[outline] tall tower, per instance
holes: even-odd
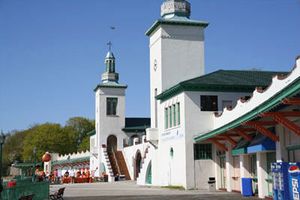
[[[94,89],[95,95],[95,126],[96,132],[95,137],[91,139],[91,152],[96,152],[97,156],[92,157],[91,164],[91,170],[100,169],[102,165],[105,165],[106,161],[102,156],[102,148],[106,146],[108,148],[116,150],[120,150],[123,146],[123,139],[126,137],[122,130],[125,125],[125,92],[127,85],[119,84],[119,75],[116,71],[116,60],[112,51],[111,50],[111,43],[109,50],[105,58],[105,71],[101,77],[101,83]],[[96,170],[96,176],[100,176],[101,172],[100,170]]]
[[[161,18],[155,21],[154,23],[146,33],[146,35],[150,37],[150,68],[151,112],[151,124],[152,128],[157,128],[158,121],[157,110],[157,103],[155,96],[183,81],[200,76],[204,74],[204,29],[208,26],[207,22],[192,20],[190,18],[191,10],[191,6],[189,2],[185,0],[165,0],[161,7]]]

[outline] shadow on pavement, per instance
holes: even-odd
[[[111,196],[91,197],[67,197],[63,199],[68,200],[240,200],[244,199],[251,200],[257,200],[257,198],[244,198],[235,196],[231,196],[211,195],[148,195],[146,196]]]

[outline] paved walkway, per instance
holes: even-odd
[[[66,200],[93,200],[99,199],[103,200],[107,199],[114,200],[126,200],[128,199],[137,200],[141,199],[146,200],[171,200],[178,200],[182,199],[187,200],[197,200],[201,199],[206,200],[206,199],[215,200],[238,200],[243,199],[240,194],[223,192],[210,192],[203,190],[187,190],[189,191],[181,190],[165,189],[158,187],[152,187],[140,186],[136,185],[134,181],[121,181],[123,182],[109,183],[78,184],[61,185],[57,185],[51,186],[50,191],[52,193],[62,187],[66,187],[64,196]],[[247,199],[257,199],[255,198],[244,198]]]

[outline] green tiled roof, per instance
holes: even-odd
[[[13,164],[13,167],[20,168],[31,168],[35,166],[33,165],[38,166],[36,165],[42,166],[42,162],[39,162],[35,164],[33,163],[19,163]]]
[[[194,26],[206,27],[210,24],[204,21],[200,21],[194,20],[188,19],[190,18],[175,16],[177,17],[175,17],[168,19],[163,18],[156,20],[152,26],[146,31],[146,35],[149,36],[161,25],[163,24],[172,25],[177,25]]]
[[[150,118],[125,118],[125,128],[121,129],[125,132],[134,132],[139,131],[137,132],[146,131],[144,130],[150,127]]]
[[[128,86],[127,85],[123,85],[118,83],[112,82],[107,82],[109,83],[104,83],[98,84],[94,90],[95,93],[99,88],[125,88],[125,90]]]
[[[292,96],[299,95],[300,89],[300,77],[299,77],[289,85],[269,99],[249,112],[239,118],[232,121],[218,128],[207,133],[199,133],[198,136],[194,137],[194,141],[197,142],[203,141],[210,138],[223,133],[227,131],[235,128],[239,126],[245,122],[252,120],[258,116],[258,114],[266,112],[272,109],[281,104],[283,99],[288,98]]]
[[[90,161],[90,157],[81,157],[83,158],[70,159],[55,161],[52,162],[52,165],[61,165],[65,164],[76,163]]]
[[[146,126],[142,126],[130,127],[126,127],[122,129],[124,132],[134,132],[138,131],[139,132],[144,131],[151,126],[147,125],[144,125]]]
[[[257,87],[267,87],[271,82],[273,76],[278,75],[286,75],[289,73],[285,72],[263,71],[254,71],[232,70],[220,70],[192,79],[182,82],[159,94],[156,98],[160,100],[165,100],[171,97],[184,91],[208,91],[231,92],[252,92]]]
[[[87,136],[92,136],[96,134],[96,130],[95,129],[87,133]]]

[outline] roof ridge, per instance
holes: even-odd
[[[201,78],[206,77],[219,72],[221,71],[225,71],[221,69],[207,74],[206,74],[193,78],[180,82],[179,84],[182,84],[186,82],[189,82],[193,80]],[[175,87],[177,85],[179,85],[177,84],[172,87]]]
[[[246,72],[258,72],[267,73],[265,72],[272,73],[290,73],[287,71],[275,71],[261,70],[242,70],[244,69],[238,70],[234,70],[236,69],[230,70],[224,70],[222,69],[217,71],[231,71]]]

